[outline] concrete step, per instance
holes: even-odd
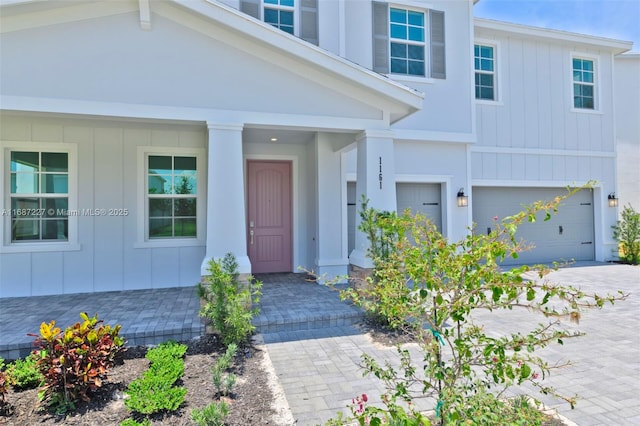
[[[270,274],[257,277],[263,282],[261,301],[258,306],[260,310],[259,315],[252,321],[256,328],[256,333],[265,334],[301,332],[316,330],[347,327],[364,320],[364,313],[358,308],[347,302],[340,301],[339,291],[346,286],[329,287],[305,280],[303,274]]]
[[[279,314],[262,314],[253,319],[253,323],[256,327],[256,333],[260,333],[264,334],[286,332],[311,330],[349,326],[358,323],[364,319],[364,314],[360,311],[350,310],[325,313],[319,312],[303,313],[298,315],[294,312]]]

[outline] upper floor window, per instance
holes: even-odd
[[[390,69],[391,73],[425,76],[425,13],[411,10],[394,8],[390,8],[389,12],[390,32]]]
[[[395,74],[420,77],[445,78],[446,61],[445,63],[444,13],[440,11],[390,6],[389,3],[373,1],[373,70],[380,73],[386,74],[390,73]]]
[[[290,34],[294,34],[294,0],[264,0],[264,22],[268,23]]]
[[[474,49],[475,87],[475,95],[476,99],[485,100],[496,100],[496,83],[495,50],[493,46],[475,44]]]
[[[64,152],[26,151],[16,150],[10,152],[10,194],[9,211],[11,235],[11,242],[68,241],[69,237],[68,215],[69,203],[69,154]]]
[[[240,0],[240,10],[247,14],[252,16],[286,32],[316,45],[319,45],[318,24],[318,0]]]
[[[574,108],[585,109],[595,109],[595,77],[594,60],[579,58],[572,58],[573,78],[573,104]]]

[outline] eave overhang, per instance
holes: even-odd
[[[483,29],[535,39],[580,45],[587,47],[610,50],[615,55],[631,50],[633,46],[633,42],[576,33],[565,31],[523,25],[481,18],[474,18],[474,29]]]

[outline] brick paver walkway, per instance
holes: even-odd
[[[297,425],[323,424],[339,411],[347,412],[346,406],[355,395],[367,393],[373,403],[379,403],[383,385],[373,377],[363,377],[359,365],[363,351],[381,360],[397,363],[395,348],[383,347],[373,342],[353,325],[363,316],[359,310],[340,301],[336,292],[304,281],[304,276],[299,274],[264,276],[264,295],[261,305],[263,313],[255,322],[263,332],[255,337],[264,343]],[[572,360],[576,365],[552,374],[548,383],[566,394],[581,396],[575,410],[552,399],[537,395],[548,406],[557,408],[560,413],[580,426],[603,425],[640,425],[640,268],[624,265],[593,263],[561,270],[551,274],[550,279],[601,292],[620,290],[630,294],[628,300],[584,315],[578,327],[586,336],[566,341],[563,347],[553,346],[544,350],[549,360]],[[98,296],[89,294],[0,299],[0,356],[10,359],[28,350],[31,340],[25,333],[37,331],[41,322],[55,319],[61,327],[76,322],[80,311],[98,314],[112,324],[119,323],[130,344],[153,344],[169,339],[187,339],[201,334],[204,328],[197,314],[199,303],[194,287],[102,293]],[[530,325],[537,322],[521,312],[514,318],[509,311],[477,317],[491,333],[506,332],[515,324]],[[418,401],[420,408],[433,408],[433,400]],[[408,348],[420,359],[415,345]]]

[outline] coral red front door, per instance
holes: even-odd
[[[247,164],[248,186],[248,251],[253,273],[289,272],[293,271],[292,258],[292,203],[291,162],[285,161],[255,161],[249,160]]]

